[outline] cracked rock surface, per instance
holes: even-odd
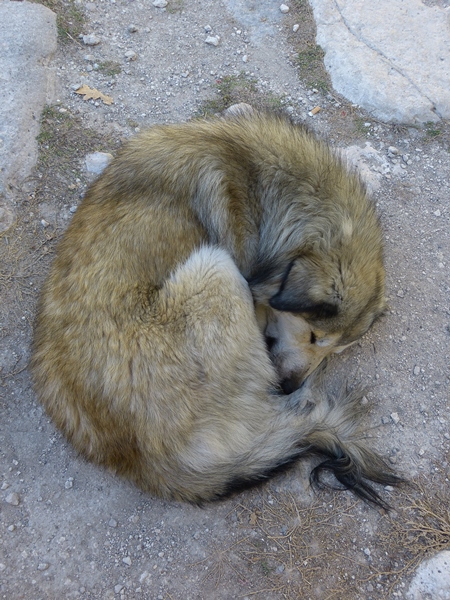
[[[325,64],[330,74],[334,88],[350,100],[366,109],[377,118],[407,123],[422,123],[450,118],[450,7],[447,2],[431,3],[435,6],[427,6],[419,0],[379,0],[375,2],[365,2],[361,0],[311,0],[317,25],[317,41],[325,51]]]

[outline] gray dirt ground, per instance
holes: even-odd
[[[314,25],[305,2],[290,2],[291,10],[284,16],[273,1],[243,3],[233,0],[170,0],[165,11],[146,0],[71,1],[46,3],[64,14],[59,26],[71,33],[68,39],[62,31],[55,57],[57,102],[44,112],[40,137],[40,158],[34,174],[17,194],[19,209],[15,225],[0,237],[1,333],[0,360],[0,597],[7,599],[231,599],[313,598],[364,599],[407,598],[412,572],[422,559],[450,546],[449,477],[450,470],[449,375],[450,317],[449,303],[450,137],[446,122],[416,128],[380,123],[334,94],[320,66],[320,52],[314,45]],[[84,156],[95,150],[114,152],[121,142],[140,128],[156,123],[180,121],[243,99],[287,109],[294,118],[303,119],[336,147],[349,147],[370,180],[385,232],[389,312],[360,343],[332,361],[331,372],[337,382],[347,378],[371,387],[367,395],[374,407],[366,423],[370,440],[400,472],[419,486],[401,491],[383,491],[394,510],[389,516],[356,501],[347,493],[320,492],[314,496],[307,485],[308,463],[260,488],[225,502],[201,508],[166,502],[146,496],[126,482],[79,459],[42,412],[32,391],[27,367],[35,302],[56,244],[87,185]],[[82,82],[113,98],[113,104],[84,99],[73,91]],[[88,47],[77,35],[95,34],[101,43]],[[205,43],[207,36],[221,36],[218,47]],[[312,118],[307,112],[317,105],[322,110]],[[76,29],[82,13],[87,21]]]

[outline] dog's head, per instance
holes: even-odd
[[[385,277],[380,244],[375,252],[362,246],[359,253],[346,252],[341,249],[337,252],[307,252],[291,260],[285,267],[275,266],[263,268],[249,282],[256,301],[265,307],[262,321],[269,350],[286,392],[293,391],[330,353],[338,353],[361,337],[385,310],[384,285]]]

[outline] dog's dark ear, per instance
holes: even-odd
[[[312,318],[320,319],[333,317],[338,315],[341,299],[333,288],[328,276],[311,260],[304,258],[300,258],[291,262],[286,271],[278,291],[269,301],[270,306],[276,310],[304,314]]]

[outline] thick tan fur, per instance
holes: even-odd
[[[391,483],[396,479],[385,470],[379,458],[356,442],[354,399],[335,404],[324,397],[312,401],[308,385],[287,395],[280,393],[280,380],[286,391],[292,391],[326,356],[359,338],[383,310],[384,286],[381,235],[375,212],[359,180],[310,132],[276,115],[248,112],[231,118],[154,127],[129,142],[89,190],[65,234],[43,290],[36,321],[32,366],[37,394],[58,427],[87,458],[117,470],[148,491],[161,496],[197,502],[214,499],[263,478],[309,450],[329,454],[337,477],[363,497],[370,488],[362,478]],[[351,478],[341,474],[336,462],[346,456],[351,462]]]

